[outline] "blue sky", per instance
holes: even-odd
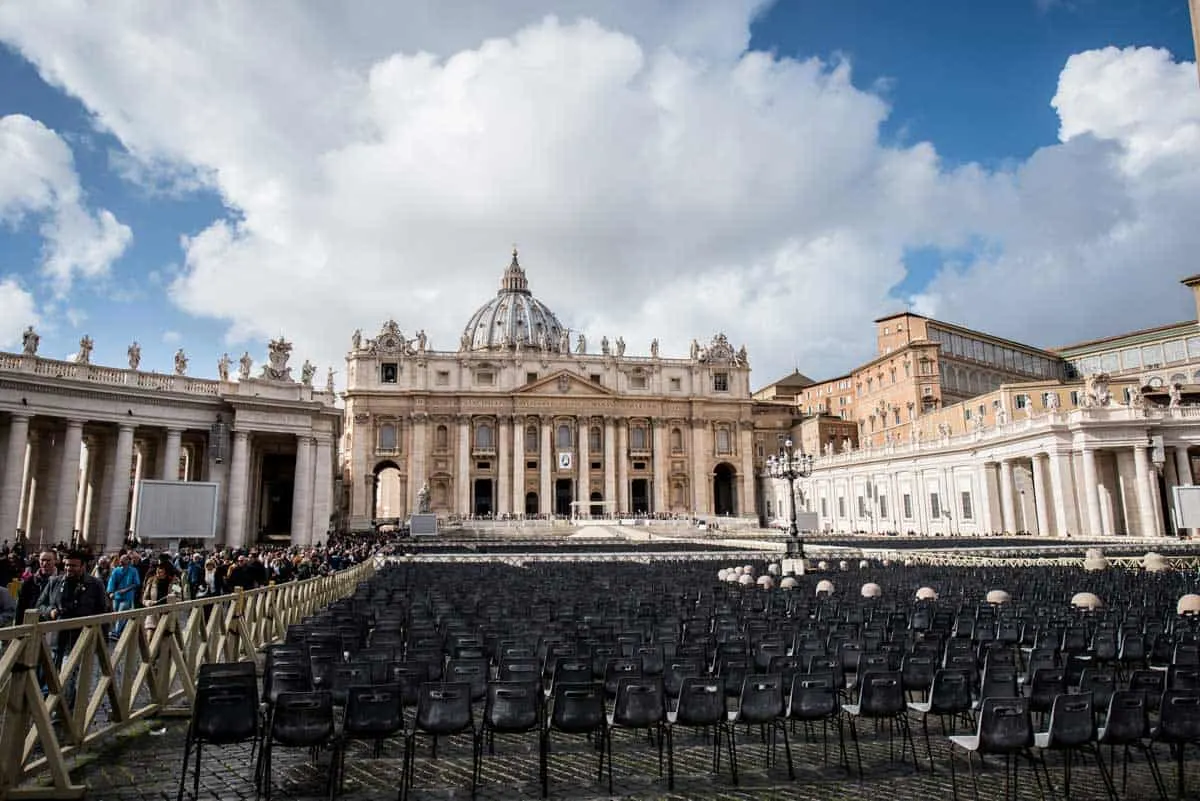
[[[970,219],[943,230],[937,219],[911,219],[903,200],[910,193],[880,163],[903,160],[905,172],[933,171],[911,185],[944,184],[922,204],[977,205],[980,217],[1035,215],[1040,204],[1060,209],[1063,200],[1034,196],[1037,187],[1096,180],[1098,198],[1114,186],[1090,163],[1066,177],[1063,164],[1112,160],[1107,144],[1132,159],[1131,146],[1083,94],[1114,76],[1159,79],[1115,62],[1079,64],[1074,104],[1084,134],[1059,147],[1060,110],[1050,106],[1072,56],[1109,47],[1166,49],[1155,70],[1193,60],[1186,4],[1177,0],[779,0],[760,13],[730,20],[718,5],[711,32],[691,19],[673,2],[627,17],[586,2],[529,2],[525,13],[448,36],[454,15],[393,44],[360,32],[329,28],[327,50],[307,61],[299,42],[323,26],[296,14],[296,53],[275,54],[281,73],[293,59],[319,79],[357,85],[335,104],[347,119],[306,123],[305,97],[254,97],[259,64],[240,76],[220,50],[169,58],[189,37],[188,25],[91,5],[57,28],[71,7],[16,1],[0,17],[0,117],[24,114],[67,143],[82,194],[78,205],[95,219],[106,209],[129,231],[130,240],[103,270],[56,294],[43,270],[50,205],[8,200],[0,178],[0,275],[20,292],[37,316],[44,356],[66,357],[84,332],[96,339],[95,362],[121,365],[130,340],[141,342],[145,367],[168,371],[175,348],[187,349],[196,374],[213,375],[220,352],[249,350],[261,361],[265,337],[284,332],[321,365],[334,364],[355,326],[370,330],[387,314],[434,333],[434,346],[452,347],[457,327],[493,290],[511,241],[520,241],[535,291],[594,342],[607,329],[657,337],[664,307],[678,312],[663,343],[677,346],[718,327],[751,344],[760,384],[796,358],[808,372],[838,371],[870,350],[870,317],[906,303],[1046,346],[1188,314],[1188,297],[1170,285],[1180,250],[1154,254],[1163,266],[1157,289],[1120,322],[1084,314],[1039,328],[985,306],[987,278],[1047,256],[1061,272],[1092,271],[1105,282],[1133,270],[1129,264],[1080,262],[1107,234],[1086,230],[1062,252]],[[620,36],[641,48],[621,93],[606,85],[589,104],[601,119],[623,119],[625,99],[675,67],[662,53],[673,50],[714,80],[735,72],[726,33],[748,25],[750,50],[770,54],[776,65],[820,58],[819,76],[785,76],[755,89],[772,97],[760,110],[766,127],[797,130],[778,155],[737,153],[740,123],[692,97],[685,125],[722,165],[720,179],[672,199],[688,168],[624,194],[641,176],[580,175],[580,163],[636,153],[638,133],[620,122],[601,141],[571,130],[539,144],[511,209],[489,199],[495,185],[513,187],[512,175],[457,174],[468,154],[447,157],[454,178],[408,174],[403,160],[375,163],[390,179],[381,190],[367,166],[360,190],[350,155],[389,138],[358,135],[404,105],[405,91],[429,75],[391,57],[430,49],[438,66],[467,51],[504,74],[506,53],[478,50],[484,38],[508,39],[514,53],[543,47],[554,56],[553,36],[581,37],[599,66],[579,71],[580,98],[628,56]],[[440,133],[473,118],[485,131],[498,131],[482,102],[437,109],[440,128],[404,145],[414,151],[440,146]],[[568,29],[592,7],[608,38],[545,25],[544,14],[557,12]],[[324,210],[322,221],[348,212],[335,230],[299,217],[335,191],[352,199]],[[236,46],[257,59],[252,24],[218,20]],[[1054,231],[1072,231],[1103,212],[1082,207],[1065,210]],[[668,227],[712,229],[706,215],[731,221],[728,231],[691,240]],[[542,115],[534,90],[502,83],[529,116]],[[594,278],[615,256],[631,260],[630,281]],[[858,298],[821,283],[828,272],[871,287]],[[263,132],[258,151],[222,140],[224,130]],[[160,49],[123,54],[124,34],[141,31]],[[844,190],[860,181],[892,200],[868,211],[871,199]],[[385,113],[362,97],[383,85],[394,94]],[[356,291],[332,291],[340,276],[374,276]],[[188,101],[181,112],[154,98],[173,86]],[[9,351],[26,320],[8,319],[0,330]],[[520,143],[499,149],[492,161],[524,158]],[[849,66],[852,84],[844,90],[832,79],[839,63]],[[651,213],[627,208],[648,194],[658,201]],[[1009,180],[1021,184],[1021,201],[1005,200]],[[795,183],[767,180],[773,163]],[[996,263],[974,268],[980,253],[999,253]],[[697,218],[661,208],[695,204]],[[569,207],[570,219],[531,225]],[[1119,286],[1104,303],[1124,311]],[[814,153],[792,165],[791,158],[811,141]],[[407,199],[397,187],[434,186]],[[1007,309],[1022,309],[1029,300],[1015,292]],[[406,22],[404,4],[395,4],[392,21]],[[430,92],[448,92],[448,70]],[[842,320],[827,319],[833,297]],[[760,159],[742,175],[731,167]],[[764,205],[743,219],[737,208]],[[1125,209],[1124,194],[1105,207]],[[1159,122],[1136,120],[1154,134]],[[923,164],[923,144],[936,156]]]

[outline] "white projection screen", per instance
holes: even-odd
[[[135,533],[140,539],[210,539],[215,537],[218,490],[220,485],[216,483],[171,481],[142,480],[139,487]]]
[[[1179,528],[1200,528],[1200,486],[1175,486],[1173,490],[1175,500],[1176,518],[1175,524]]]

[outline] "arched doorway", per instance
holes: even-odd
[[[535,515],[539,514],[539,498],[537,492],[527,492],[525,496],[525,515]]]
[[[713,471],[713,510],[716,515],[736,516],[737,512],[736,481],[736,470],[730,463],[719,463]]]
[[[589,498],[590,503],[589,510],[590,517],[597,518],[603,516],[603,495],[599,492],[592,492]]]
[[[389,460],[377,464],[374,471],[375,480],[372,515],[373,519],[390,519],[404,517],[408,508],[404,497],[404,480],[398,465]]]

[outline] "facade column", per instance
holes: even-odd
[[[1014,533],[1019,531],[1014,498],[1015,489],[1014,466],[1012,461],[1007,459],[1000,462],[1001,474],[1001,505],[1003,517],[1003,525],[1002,532],[1007,533]]]
[[[617,498],[616,455],[615,429],[614,418],[610,416],[604,418],[604,496],[606,503],[606,510],[610,515],[617,516],[619,502]]]
[[[227,499],[226,545],[236,548],[244,548],[247,543],[246,529],[247,509],[247,488],[249,473],[249,452],[248,431],[235,429],[232,433],[232,446],[230,476],[226,495]]]
[[[979,500],[978,504],[979,514],[977,522],[978,526],[977,530],[982,533],[991,533],[994,529],[992,510],[991,471],[988,462],[978,466],[977,473],[977,479],[979,490]]]
[[[182,430],[175,428],[167,428],[166,435],[162,471],[160,478],[166,481],[178,481]]]
[[[311,534],[313,469],[312,437],[308,435],[301,435],[297,437],[294,477],[291,529],[291,544],[295,546],[309,545],[308,539]]]
[[[73,527],[78,493],[83,421],[72,419],[66,421],[66,432],[60,454],[57,478],[57,489],[51,537],[51,541],[69,541]]]
[[[1074,483],[1069,454],[1054,452],[1049,455],[1050,487],[1053,505],[1053,524],[1055,536],[1064,538],[1080,528],[1076,519],[1074,503]]]
[[[461,415],[458,419],[459,442],[458,447],[458,468],[456,478],[456,512],[463,516],[468,516],[472,513],[471,504],[471,481],[470,476],[471,454],[471,438],[470,417]]]
[[[577,504],[575,515],[579,517],[590,514],[591,509],[589,504],[590,492],[590,466],[589,437],[590,427],[589,418],[581,415],[577,420],[577,471],[576,498]]]
[[[616,462],[617,476],[617,488],[618,514],[624,515],[630,513],[630,486],[628,474],[629,460],[629,432],[627,419],[622,419],[617,422],[617,437],[618,435]]]
[[[1153,479],[1153,471],[1149,468],[1148,451],[1146,445],[1135,445],[1133,449],[1139,526],[1139,534],[1143,537],[1157,537],[1156,516],[1154,505],[1155,494],[1150,483]]]
[[[319,541],[324,542],[328,533],[330,517],[332,510],[333,476],[333,446],[332,437],[319,435],[316,439],[316,448],[313,473],[310,533],[308,539],[309,545]]]
[[[707,421],[700,419],[692,419],[692,442],[690,468],[691,466],[692,515],[696,517],[704,516],[710,512],[707,502],[708,494],[708,472],[705,468],[708,458],[708,452],[705,447],[705,428]]]
[[[526,460],[524,448],[525,444],[525,418],[516,415],[511,422],[511,430],[513,457],[511,467],[512,472],[511,501],[512,514],[518,517],[523,517],[525,510],[525,464]]]
[[[659,514],[667,511],[667,499],[668,471],[666,458],[668,443],[666,423],[662,418],[653,418],[652,423],[652,443],[653,451],[652,455],[653,479],[653,498],[652,513]]]
[[[539,493],[539,512],[543,515],[552,516],[555,512],[553,490],[552,472],[554,468],[554,455],[551,436],[552,420],[544,416],[541,420],[540,431],[541,443],[538,463],[540,484]]]
[[[752,424],[747,421],[739,421],[737,429],[738,435],[737,445],[741,457],[739,494],[743,496],[738,499],[738,516],[758,518],[760,505],[756,498],[756,491],[754,461],[754,446]]]
[[[84,436],[81,441],[81,449],[80,462],[78,473],[78,490],[73,520],[73,529],[79,531],[81,541],[86,541],[88,530],[87,522],[91,499],[91,485],[94,478],[99,473],[98,466],[94,458],[94,453],[97,447],[96,437]]]
[[[1084,487],[1083,486],[1084,505],[1087,517],[1088,530],[1084,536],[1097,536],[1108,533],[1103,530],[1099,501],[1098,474],[1095,450],[1084,447],[1082,452]]]
[[[1035,453],[1032,458],[1032,470],[1034,493],[1034,501],[1036,508],[1036,517],[1039,536],[1052,536],[1050,524],[1050,499],[1046,491],[1046,470],[1048,463],[1048,456],[1044,453]]]
[[[496,516],[501,517],[507,516],[510,512],[512,497],[512,484],[517,478],[515,471],[511,470],[510,445],[513,433],[509,418],[501,416],[497,418],[498,451],[496,463],[497,467]]]
[[[134,433],[135,427],[131,424],[120,424],[114,445],[113,474],[109,483],[108,514],[104,534],[105,550],[112,552],[118,550],[124,543],[128,529],[130,497],[130,472],[133,459]]]
[[[1194,485],[1194,480],[1192,474],[1191,461],[1187,446],[1180,445],[1174,449],[1175,468],[1177,485],[1185,487]],[[1197,534],[1197,529],[1188,529],[1187,533],[1189,537],[1194,538]],[[1183,520],[1177,520],[1176,525],[1180,524]]]
[[[409,429],[411,440],[409,444],[407,469],[408,487],[408,498],[407,509],[412,513],[417,512],[417,496],[426,482],[426,463],[427,423],[428,415],[422,412],[412,414]]]
[[[368,460],[374,452],[371,425],[371,416],[367,413],[354,413],[352,438],[354,445],[351,449],[351,462],[350,471],[351,489],[349,526],[351,530],[364,530],[371,527],[373,500],[371,494],[374,490],[373,475],[368,466]],[[231,531],[230,538],[235,535]]]
[[[6,446],[6,456],[2,481],[0,485],[0,539],[15,542],[15,530],[21,527],[18,520],[23,495],[30,415],[22,414],[12,414],[10,420],[9,434]]]
[[[1114,450],[1115,480],[1111,497],[1113,523],[1109,528],[1115,534],[1144,536],[1140,515],[1141,503],[1139,484],[1144,483],[1140,480],[1133,449]],[[1102,519],[1106,514],[1102,503]]]

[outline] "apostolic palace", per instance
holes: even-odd
[[[688,354],[661,354],[658,342],[638,343],[573,331],[535,296],[515,250],[494,294],[470,317],[453,349],[434,349],[422,329],[408,338],[395,320],[351,337],[344,394],[335,393],[332,370],[321,388],[307,360],[294,379],[289,362],[292,346],[282,338],[269,342],[266,363],[256,370],[252,354],[220,360],[215,378],[193,377],[181,349],[172,375],[142,371],[138,343],[130,345],[128,367],[94,365],[86,334],[74,360],[44,358],[36,331],[27,328],[22,353],[0,353],[0,538],[48,542],[74,539],[111,549],[139,530],[138,501],[143,482],[205,482],[216,489],[215,540],[237,546],[264,541],[317,542],[336,527],[362,531],[384,522],[401,523],[425,504],[442,521],[609,517],[719,519],[729,526],[780,526],[790,517],[786,481],[765,477],[766,460],[786,437],[815,458],[811,475],[796,484],[797,507],[811,527],[831,531],[978,533],[1027,531],[1056,536],[1173,534],[1178,531],[1173,488],[1194,483],[1193,448],[1200,435],[1200,327],[1195,319],[1063,347],[1032,346],[908,312],[876,319],[877,356],[841,375],[815,381],[797,372],[752,392],[748,353],[721,334],[692,341]],[[1182,282],[1200,292],[1200,276]]]

